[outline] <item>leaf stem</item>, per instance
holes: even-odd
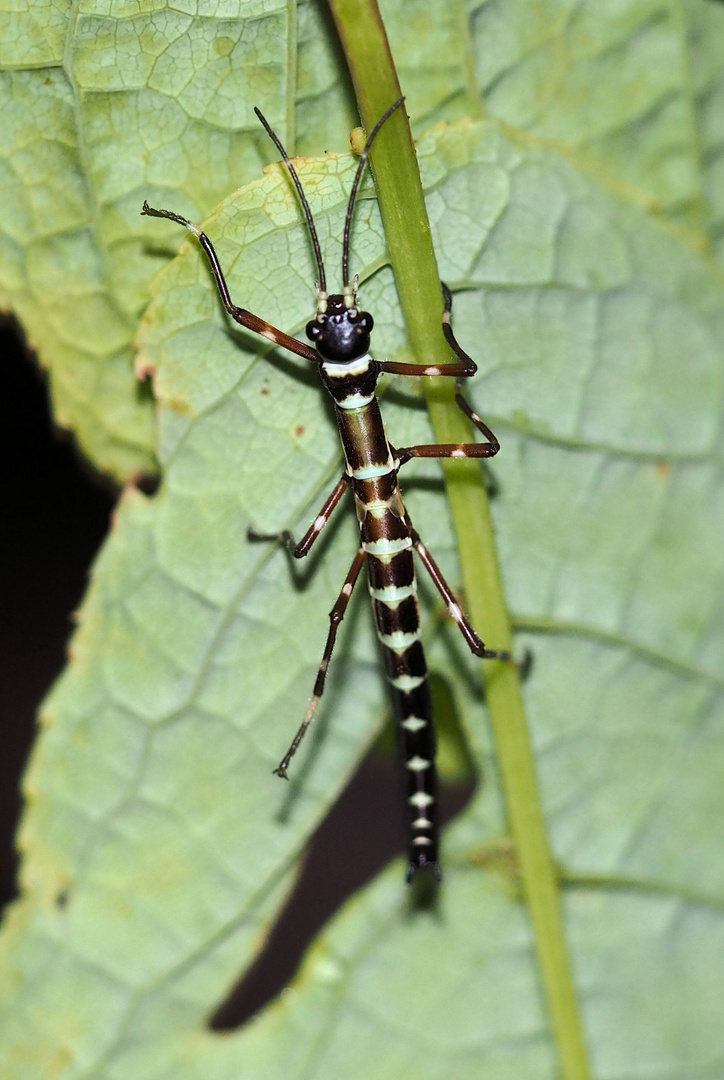
[[[563,1080],[586,1080],[590,1075],[562,919],[559,882],[554,867],[547,836],[516,665],[485,662],[486,696],[494,734],[509,823],[533,928],[543,987],[548,1005]],[[417,358],[429,363],[445,363],[451,358],[440,329],[442,306],[439,278],[412,137],[406,117],[400,109],[382,129],[372,153],[376,187],[391,261],[412,349]],[[512,637],[495,547],[489,507],[480,466],[472,461],[443,462],[453,520],[458,538],[465,593],[474,625],[484,629],[490,647],[511,649]],[[354,84],[361,115],[368,130],[401,92],[387,37],[376,0],[328,0]],[[470,441],[468,421],[453,405],[451,380],[424,380],[434,432],[440,442]]]

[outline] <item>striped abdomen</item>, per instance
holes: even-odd
[[[389,447],[376,398],[357,408],[338,408],[338,421],[354,493],[377,633],[383,648],[386,676],[391,686],[403,772],[406,817],[409,833],[409,877],[418,869],[430,868],[439,879],[434,725],[426,662],[420,638],[420,624],[411,530],[400,495],[395,464]]]

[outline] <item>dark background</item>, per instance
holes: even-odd
[[[51,426],[45,379],[12,321],[0,324],[4,409],[0,435],[4,468],[4,508],[0,546],[0,906],[15,897],[17,862],[13,839],[21,811],[20,780],[34,738],[37,707],[64,666],[67,641],[72,631],[72,616],[85,591],[88,570],[104,538],[117,494],[84,466],[69,437]],[[390,753],[371,753],[311,843],[299,883],[266,948],[249,975],[212,1019],[214,1028],[234,1028],[277,992],[292,977],[307,943],[343,901],[404,848],[396,769]],[[443,818],[459,810],[472,792],[470,787],[442,791]]]
[[[103,488],[82,465],[68,437],[52,429],[44,376],[23,344],[19,330],[8,320],[0,325],[3,419],[0,430],[4,496],[0,548],[0,903],[13,897],[16,862],[12,838],[20,810],[19,780],[35,733],[35,716],[40,702],[64,665],[66,643],[72,629],[72,614],[84,594],[87,571],[106,533],[115,495],[109,488]]]

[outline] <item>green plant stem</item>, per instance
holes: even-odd
[[[586,1080],[590,1075],[562,919],[559,884],[548,843],[531,745],[526,723],[517,668],[512,664],[485,662],[486,696],[492,724],[509,824],[534,934],[543,987],[548,1005],[563,1080]],[[450,362],[449,351],[440,329],[442,306],[439,279],[412,136],[406,119],[399,110],[382,129],[372,153],[376,187],[392,265],[412,351],[418,359],[432,364]],[[512,637],[495,547],[490,512],[481,470],[475,462],[444,462],[446,484],[459,545],[465,593],[473,624],[483,629],[490,646],[511,649]],[[368,130],[401,92],[383,23],[375,0],[328,0],[351,73],[363,121]],[[451,380],[424,380],[434,432],[440,442],[471,441],[468,422],[453,405]]]

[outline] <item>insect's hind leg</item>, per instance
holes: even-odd
[[[251,528],[247,529],[247,539],[252,542],[263,541],[281,541],[294,558],[299,559],[307,555],[312,546],[326,524],[349,484],[349,478],[345,473],[339,481],[325,502],[319,513],[301,541],[297,543],[289,530],[283,530],[279,532],[267,534],[259,533]]]
[[[324,690],[326,675],[334,647],[337,631],[345,613],[356,582],[366,558],[365,549],[360,549],[357,553],[338,597],[329,615],[330,626],[322,660],[315,681],[312,699],[304,719],[289,748],[274,773],[288,780],[288,766],[308,728]]]
[[[448,612],[458,626],[465,640],[473,654],[485,659],[497,659],[509,662],[512,658],[509,651],[488,649],[484,644],[462,610],[438,566],[422,542],[418,533],[412,527],[411,534],[414,547],[432,580],[446,604]]]

